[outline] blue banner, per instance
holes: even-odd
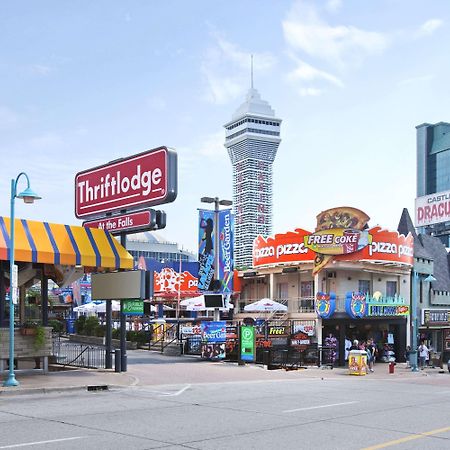
[[[353,318],[361,318],[367,316],[367,311],[366,294],[358,292],[347,292],[345,302],[345,309],[348,315]]]
[[[233,293],[233,281],[234,259],[233,247],[234,245],[234,217],[230,210],[221,210],[219,213],[219,279],[221,283],[220,293]]]
[[[214,274],[214,262],[215,258],[214,247],[214,211],[206,210],[199,210],[199,250],[198,259],[199,263],[198,278],[198,289],[207,291],[211,290],[211,284]]]
[[[201,334],[203,343],[224,343],[226,340],[226,321],[209,321],[207,322],[201,322]]]
[[[318,316],[322,318],[327,319],[331,317],[334,313],[336,308],[336,294],[332,292],[328,293],[318,292],[316,296],[315,305],[315,309]]]

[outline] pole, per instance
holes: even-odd
[[[413,269],[412,277],[413,281],[412,290],[412,297],[411,320],[411,342],[410,359],[411,371],[416,372],[418,371],[418,361],[417,346],[418,348],[417,339],[418,328],[417,325],[417,286],[419,277],[417,272]]]
[[[106,325],[105,342],[106,350],[105,369],[112,369],[112,353],[113,355],[112,346],[112,301],[107,299],[106,304]]]
[[[127,369],[127,362],[126,339],[126,316],[124,313],[124,300],[120,300],[120,340],[121,362],[121,371],[126,373]],[[126,248],[126,234],[121,232],[120,237],[120,242],[123,247]]]
[[[180,300],[181,294],[181,282],[182,262],[182,253],[180,249],[179,254],[179,272],[178,270],[179,278],[178,288],[177,301],[176,314],[177,324],[179,320],[179,318]]]
[[[10,259],[10,276],[9,321],[9,370],[8,379],[4,381],[4,386],[18,386],[19,384],[15,377],[14,368],[14,299],[16,294],[15,289],[14,264],[14,256],[15,248],[14,243],[15,221],[15,213],[14,208],[15,204],[16,190],[17,183],[13,178],[11,181],[11,198],[10,209],[11,207],[10,216]]]
[[[214,279],[216,283],[219,279],[219,263],[220,265],[219,251],[219,198],[215,196],[214,201],[215,208],[214,211],[214,269]],[[219,322],[220,318],[220,312],[219,308],[214,308],[214,320]]]

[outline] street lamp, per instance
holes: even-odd
[[[214,280],[218,281],[219,277],[219,226],[218,222],[219,214],[219,205],[226,206],[231,206],[233,201],[227,200],[221,200],[217,197],[203,197],[199,200],[204,203],[214,203],[214,266]],[[214,311],[214,320],[219,320],[219,310],[217,307]]]
[[[418,371],[418,358],[417,349],[418,345],[417,341],[418,333],[417,301],[418,280],[425,276],[424,275],[420,275],[417,271],[413,270],[413,278],[412,297],[411,320],[411,339],[410,362],[411,369],[414,373]],[[426,282],[431,282],[436,281],[436,278],[431,274],[422,279]]]
[[[14,305],[16,302],[17,277],[14,271],[14,250],[15,252],[14,243],[15,219],[14,214],[15,198],[21,198],[25,203],[30,204],[36,200],[41,199],[30,187],[30,182],[27,174],[23,172],[20,172],[16,179],[11,179],[10,218],[10,252],[9,256],[10,262],[10,281],[9,316],[9,372],[7,380],[4,381],[3,386],[18,386],[19,384],[15,377],[14,370]],[[19,180],[22,175],[27,179],[27,188],[19,194],[17,194],[17,185]]]
[[[181,281],[182,261],[182,251],[180,248],[179,253],[179,269],[178,273],[179,275],[178,292],[177,299],[176,316],[177,324],[179,320],[179,319],[180,297],[181,299]]]

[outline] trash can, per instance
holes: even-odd
[[[349,375],[365,376],[367,371],[367,353],[362,350],[351,350],[349,353],[349,360],[348,358],[349,364],[348,368],[349,370]]]
[[[394,373],[395,363],[396,362],[391,362],[393,361],[389,362],[389,374],[393,374]]]
[[[75,332],[75,323],[76,319],[72,318],[68,318],[67,320],[66,318],[66,329],[68,334],[74,334]]]

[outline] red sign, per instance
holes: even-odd
[[[168,150],[165,146],[130,157],[118,160],[114,162],[78,173],[75,178],[75,214],[77,218],[92,218],[101,216],[108,212],[123,210],[133,210],[146,206],[157,205],[174,201],[177,195],[177,156],[175,152]]]
[[[266,238],[259,236],[255,239],[253,247],[253,266],[256,267],[267,265],[274,265],[282,263],[302,263],[313,262],[317,254],[304,245],[305,236],[311,235],[311,233],[302,229],[296,229],[295,232],[289,232],[285,234],[278,234],[273,237]],[[405,237],[396,231],[390,231],[382,229],[378,226],[367,230],[373,241],[360,250],[354,253],[333,256],[334,260],[359,261],[363,260],[381,262],[393,262],[408,265],[413,265],[413,238],[411,234]]]
[[[151,210],[144,211],[111,217],[99,220],[89,221],[83,223],[83,227],[96,228],[110,232],[112,234],[120,233],[126,230],[132,230],[136,231],[148,229],[155,225],[155,212]]]

